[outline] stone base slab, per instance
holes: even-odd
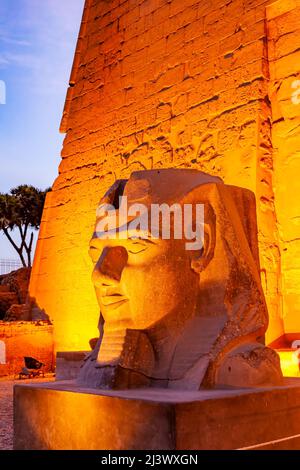
[[[286,379],[285,385],[281,387],[258,389],[220,390],[191,392],[160,389],[147,389],[119,391],[108,391],[79,388],[71,381],[31,385],[16,385],[14,391],[14,448],[20,450],[162,450],[243,449],[247,448],[268,449],[300,449],[300,379]]]
[[[56,381],[75,380],[79,373],[80,368],[85,358],[89,351],[74,351],[70,352],[57,352],[56,357]]]

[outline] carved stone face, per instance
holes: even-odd
[[[127,230],[128,226],[116,219],[115,227],[119,234],[109,235],[110,229],[96,229],[92,238],[89,252],[94,265],[92,276],[100,309],[99,338],[96,346],[83,366],[77,382],[86,386],[100,388],[135,388],[141,386],[192,389],[222,385],[237,386],[253,386],[279,384],[282,377],[277,354],[264,346],[264,334],[267,328],[268,316],[260,281],[257,239],[257,231],[254,195],[248,190],[223,184],[220,179],[194,170],[165,169],[136,172],[126,181],[117,181],[100,202],[113,206],[113,215],[117,210],[121,214],[122,200],[128,200],[130,204],[139,203],[148,208],[153,204],[204,204],[204,243],[202,249],[186,250],[186,239],[171,239],[132,236]],[[97,228],[102,218],[98,213]]]
[[[142,239],[109,239],[103,240],[95,237],[91,240],[89,252],[94,264],[94,268],[92,277],[100,309],[105,322],[106,330],[121,326],[125,328],[138,329],[147,329],[171,313],[180,323],[185,321],[195,312],[199,287],[199,274],[192,269],[192,260],[195,253],[186,250],[184,240]]]

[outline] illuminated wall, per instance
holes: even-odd
[[[25,365],[24,360],[24,356],[28,356],[33,357],[45,364],[44,372],[52,371],[54,366],[53,345],[53,327],[47,323],[37,322],[0,322],[0,376],[11,375],[18,374]]]
[[[86,253],[93,226],[97,202],[115,179],[128,177],[133,170],[169,167],[184,167],[202,170],[222,177],[226,183],[239,185],[256,192],[262,278],[270,315],[270,326],[267,339],[271,341],[282,335],[285,327],[294,328],[295,311],[288,311],[288,302],[296,304],[294,287],[292,296],[285,294],[291,274],[283,271],[290,262],[283,241],[288,236],[283,191],[280,187],[284,161],[281,157],[280,124],[272,129],[273,100],[269,96],[270,89],[269,44],[274,34],[270,28],[274,20],[266,17],[266,6],[274,2],[265,0],[142,0],[121,1],[87,0],[74,61],[61,129],[66,134],[58,176],[48,196],[31,281],[31,295],[53,320],[55,327],[55,347],[59,350],[89,349],[88,341],[97,335],[98,309],[90,280],[92,266]],[[291,10],[298,4],[298,0],[284,0]],[[276,165],[272,145],[272,137],[275,143]],[[295,27],[293,34],[300,40],[300,36]]]
[[[270,71],[270,99],[272,104],[273,118],[272,132],[274,177],[273,182],[281,259],[282,287],[282,313],[285,333],[291,333],[300,332],[300,180],[300,0],[289,1],[282,0],[267,9],[267,18]]]

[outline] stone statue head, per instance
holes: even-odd
[[[258,386],[279,384],[282,378],[277,354],[264,346],[264,336],[268,323],[268,315],[260,282],[255,201],[253,193],[248,190],[223,184],[221,179],[195,170],[175,169],[137,171],[127,180],[118,180],[100,201],[94,233],[90,243],[90,255],[94,265],[92,277],[100,309],[99,338],[95,348],[85,361],[79,376],[79,383],[96,388],[131,388],[148,386],[197,390],[201,387],[232,386]]]

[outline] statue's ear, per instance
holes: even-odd
[[[213,258],[215,245],[215,234],[212,228],[212,224],[208,224],[204,223],[204,237],[203,246],[200,251],[195,252],[191,262],[191,266],[193,270],[197,273],[204,271],[207,266],[212,258]]]

